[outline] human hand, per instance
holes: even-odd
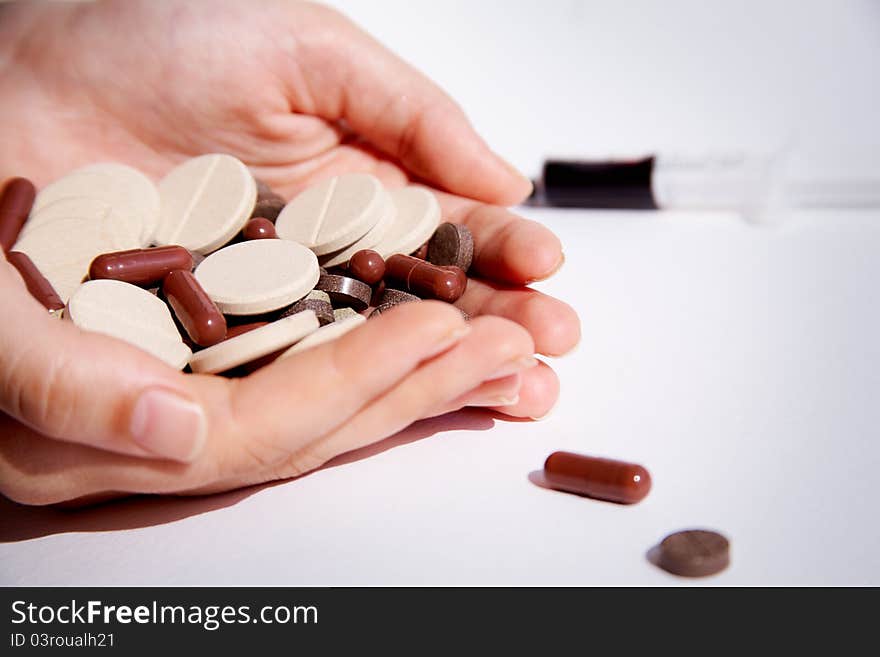
[[[0,481],[5,495],[27,503],[47,503],[114,492],[205,492],[301,474],[340,453],[386,437],[418,419],[469,405],[485,405],[516,416],[537,417],[547,413],[557,397],[558,383],[550,368],[529,359],[534,352],[555,355],[568,351],[580,337],[577,318],[567,305],[522,286],[553,273],[563,261],[559,242],[549,231],[488,203],[515,203],[528,193],[528,183],[491,153],[470,127],[460,110],[439,90],[336,13],[321,7],[296,3],[178,3],[125,2],[90,5],[4,8],[0,42],[16,45],[10,75],[4,75],[4,97],[22,98],[1,108],[4,152],[21,155],[0,165],[2,173],[27,175],[42,184],[81,164],[98,160],[124,161],[158,177],[180,160],[203,152],[226,151],[245,161],[257,176],[288,196],[317,178],[353,170],[370,171],[392,185],[412,178],[439,189],[446,219],[468,224],[478,245],[468,291],[458,304],[474,317],[469,334],[454,310],[429,302],[401,308],[334,342],[272,365],[241,381],[180,374],[128,345],[47,320],[6,264],[0,277],[4,299],[19,321],[2,329],[0,404],[7,414],[0,425]],[[138,458],[159,455],[176,461]]]

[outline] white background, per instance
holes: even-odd
[[[773,227],[756,228],[728,214],[624,213],[525,209],[522,213],[545,222],[562,237],[568,262],[557,278],[541,287],[575,305],[583,321],[584,339],[576,353],[555,363],[564,387],[555,413],[540,423],[500,421],[474,411],[423,423],[374,449],[370,458],[349,458],[297,481],[197,500],[135,500],[77,513],[0,505],[0,584],[680,584],[645,560],[645,552],[667,533],[690,525],[720,529],[733,540],[731,569],[700,584],[880,584],[880,528],[877,521],[880,415],[880,211],[800,213]],[[531,176],[545,156],[774,146],[786,142],[879,146],[880,5],[873,2],[381,2],[337,2],[374,34],[441,83],[459,100],[491,144]],[[636,460],[653,473],[654,491],[637,507],[616,506],[538,488],[527,479],[555,448]]]

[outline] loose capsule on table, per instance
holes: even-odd
[[[170,272],[176,270],[191,270],[193,265],[193,255],[186,249],[180,246],[162,246],[148,249],[135,249],[102,254],[96,257],[92,262],[89,269],[89,278],[93,280],[100,279],[111,279],[148,287],[159,283]]]
[[[544,463],[545,480],[550,487],[603,500],[624,504],[634,504],[645,498],[651,490],[651,478],[649,472],[643,467],[637,464],[561,451],[551,453]]]
[[[448,267],[443,267],[432,264],[411,256],[397,254],[390,257],[386,262],[386,277],[403,284],[406,290],[424,298],[436,299],[452,303],[459,299],[466,290],[467,282],[467,276],[460,268],[452,266]]]

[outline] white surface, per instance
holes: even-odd
[[[1,507],[0,582],[36,584],[689,584],[649,565],[644,553],[669,532],[692,525],[718,528],[732,539],[733,565],[724,574],[694,584],[880,584],[878,493],[880,401],[880,213],[804,213],[779,226],[754,228],[721,214],[625,214],[531,210],[563,238],[568,262],[557,278],[541,287],[573,303],[584,323],[584,341],[572,356],[556,362],[563,393],[553,416],[540,423],[494,421],[476,411],[421,424],[380,447],[387,450],[286,483],[198,500],[141,500],[78,513]],[[345,3],[364,24],[451,89],[493,144],[532,174],[545,153],[646,150],[657,144],[688,148],[771,141],[787,129],[843,141],[876,141],[880,104],[874,70],[880,58],[880,11],[875,3],[635,3],[401,2]],[[655,488],[642,504],[628,508],[536,488],[527,478],[555,448],[638,460],[651,470]]]

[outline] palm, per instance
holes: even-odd
[[[0,25],[0,48],[24,34],[28,47],[12,48],[17,60],[9,75],[0,75],[0,91],[28,101],[0,105],[0,175],[26,175],[41,186],[78,166],[100,160],[122,161],[158,178],[183,159],[207,152],[227,152],[240,158],[260,177],[288,198],[313,179],[347,171],[371,171],[392,184],[415,178],[437,189],[445,219],[468,224],[477,245],[469,290],[457,304],[476,319],[472,334],[445,356],[418,363],[418,352],[427,348],[417,337],[443,315],[433,304],[389,314],[310,358],[357,364],[369,338],[395,346],[386,359],[408,374],[363,409],[354,402],[369,392],[368,371],[353,373],[349,380],[361,383],[327,391],[327,400],[352,392],[351,417],[331,432],[320,423],[344,416],[311,408],[317,432],[327,434],[320,451],[293,452],[285,429],[303,423],[303,415],[289,403],[314,391],[290,394],[292,358],[286,367],[273,365],[237,385],[220,378],[180,376],[134,349],[54,325],[44,329],[38,309],[20,310],[33,320],[4,338],[14,344],[31,342],[39,331],[53,332],[42,344],[58,345],[57,350],[35,353],[25,369],[35,377],[11,378],[7,397],[24,407],[0,399],[9,415],[0,422],[0,475],[41,468],[40,463],[94,458],[96,485],[115,490],[219,489],[301,472],[364,440],[376,440],[418,418],[470,404],[474,394],[509,395],[487,379],[515,349],[551,355],[566,353],[579,339],[579,322],[568,305],[522,286],[551,274],[562,262],[560,241],[543,226],[520,218],[499,206],[521,201],[529,184],[486,147],[448,96],[336,13],[318,6],[284,1],[207,3],[133,1],[9,8]],[[139,465],[128,457],[114,457],[118,487],[105,478],[106,459],[84,455],[79,446],[34,440],[38,434],[13,418],[54,437],[128,453],[99,411],[107,406],[100,398],[84,395],[79,380],[98,390],[102,379],[119,394],[112,403],[130,403],[120,390],[140,390],[147,381],[185,388],[206,407],[211,423],[224,430],[212,438],[211,453],[194,476],[181,480],[175,466],[153,465],[149,480],[131,483]],[[518,401],[499,410],[520,417],[545,415],[557,397],[558,385],[552,370],[544,365],[522,373]],[[58,389],[48,386],[40,372],[61,368],[70,376],[52,378]],[[251,407],[262,409],[257,425],[237,419]],[[21,283],[0,276],[5,295]],[[218,457],[232,469],[215,472]],[[350,359],[334,355],[334,349],[351,353]],[[301,371],[325,371],[318,363]],[[456,312],[442,320],[461,322]],[[436,382],[449,387],[445,399]]]

